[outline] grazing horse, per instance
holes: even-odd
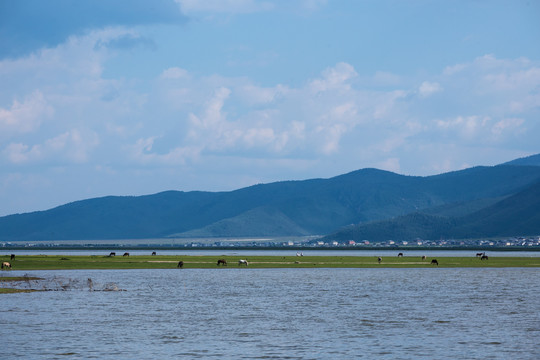
[[[227,264],[226,260],[224,259],[219,259],[217,262],[217,266],[221,265],[226,266]]]
[[[157,255],[155,251],[153,251],[151,255],[153,256]]]
[[[15,258],[15,254],[11,254],[10,259],[10,260],[14,260]]]
[[[397,257],[398,256],[399,257],[403,257],[403,253],[402,252],[398,253]]]
[[[238,261],[238,266],[243,265],[245,265],[247,268],[248,264],[248,262],[249,261],[245,260],[242,259]]]
[[[114,252],[112,252],[107,256],[112,257],[116,256],[116,253]]]
[[[483,260],[488,260],[488,256],[484,254],[485,255],[482,255],[480,259]]]
[[[380,264],[382,261],[382,257],[378,257],[378,263]]]
[[[129,252],[125,252],[123,255],[125,258],[126,256],[129,257],[130,256]]]
[[[431,265],[437,265],[438,267],[439,264],[437,260],[436,259],[432,259],[431,261]]]
[[[2,262],[1,269],[7,268],[5,269],[11,269],[12,267],[11,263],[7,262]]]
[[[421,261],[426,260],[426,256],[424,254],[421,259],[423,260]]]
[[[179,261],[177,267],[178,268],[183,268],[184,262],[183,261]]]

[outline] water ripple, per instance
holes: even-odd
[[[246,269],[242,271],[194,270],[180,272],[171,270],[66,271],[58,272],[36,271],[34,275],[74,285],[70,291],[3,294],[0,322],[3,328],[2,341],[3,351],[15,357],[38,359],[89,358],[109,359],[128,358],[148,359],[182,357],[196,359],[322,359],[380,358],[385,359],[457,358],[478,359],[540,359],[537,340],[540,329],[540,271],[536,269],[442,269],[436,272],[419,269],[281,269],[258,271]],[[96,286],[113,283],[127,291],[117,292],[87,291],[87,278]]]

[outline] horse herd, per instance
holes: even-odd
[[[439,264],[437,259],[432,259],[430,264],[432,265],[436,265],[438,266]],[[377,260],[380,265],[382,262],[382,257],[379,256]],[[427,257],[424,254],[421,258],[422,261],[426,260]],[[402,257],[405,255],[401,252],[396,256],[401,257]]]
[[[1,267],[2,270],[7,269],[12,269],[12,264],[9,262],[2,262]],[[11,254],[10,257],[10,261],[13,261],[15,258],[15,254]]]
[[[227,261],[224,259],[219,259],[216,265],[219,266],[227,266]],[[249,264],[247,260],[241,259],[238,262],[238,266],[245,265],[247,267]]]
[[[4,261],[1,265],[1,270],[8,270],[13,268],[11,262]],[[484,253],[476,253],[476,257],[482,260],[487,260],[490,258]],[[238,262],[238,266],[248,266],[250,262],[241,258]],[[227,261],[224,259],[218,259],[216,266],[227,266]],[[439,265],[438,259],[432,259],[430,263],[432,265]],[[183,268],[184,264],[184,261],[179,261],[176,268]],[[112,257],[116,256],[116,252],[111,252],[107,257]],[[379,256],[377,259],[378,263],[381,264],[383,259]],[[125,258],[130,256],[129,252],[125,252],[123,255]],[[10,261],[13,261],[15,258],[15,254],[11,254]],[[426,260],[426,256],[424,254],[421,258],[422,261]],[[401,252],[397,256],[402,257],[405,255]],[[154,256],[157,255],[155,251],[150,255]]]

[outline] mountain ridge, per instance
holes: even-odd
[[[348,225],[382,221],[422,211],[428,216],[430,211],[452,211],[462,215],[468,211],[477,210],[517,193],[540,180],[540,166],[503,164],[489,167],[481,166],[426,177],[402,175],[373,168],[361,169],[326,179],[291,180],[250,186],[227,192],[183,191],[171,190],[145,196],[110,196],[77,201],[43,211],[0,217],[0,241],[76,240],[165,238],[170,237],[193,237],[294,236],[331,234]]]

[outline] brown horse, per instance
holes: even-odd
[[[426,256],[424,254],[421,259],[423,260],[421,261],[426,260]]]
[[[178,268],[183,268],[184,262],[183,261],[179,261],[177,267]]]
[[[437,260],[436,259],[432,259],[431,261],[431,265],[435,265],[439,266],[439,264]]]
[[[7,262],[2,262],[1,269],[11,269],[12,267],[11,263]]]
[[[227,264],[226,260],[224,259],[219,259],[217,262],[217,266],[221,265],[226,266]]]
[[[129,257],[130,256],[129,252],[125,252],[123,255],[125,258],[126,256]]]

